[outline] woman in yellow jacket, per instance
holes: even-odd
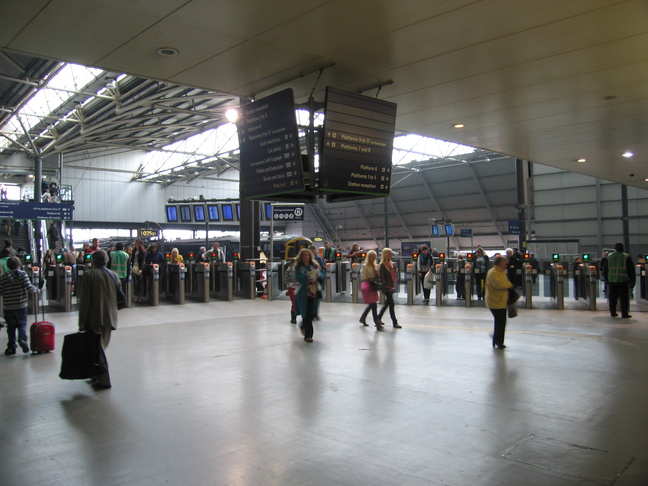
[[[494,317],[494,331],[492,345],[499,349],[505,348],[504,341],[507,313],[507,304],[509,296],[509,289],[513,288],[513,284],[509,280],[507,276],[507,269],[508,259],[502,255],[495,258],[494,267],[489,270],[486,276],[485,287],[485,299],[486,307],[490,309]]]

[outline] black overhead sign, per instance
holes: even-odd
[[[22,201],[0,201],[0,219],[38,220],[36,219],[49,220],[56,220],[71,221],[73,217],[72,214],[74,208],[73,203],[42,203]]]
[[[393,141],[395,132],[396,104],[382,100],[339,90],[328,87],[326,95],[324,133],[319,165],[319,189],[326,192],[349,193],[378,196],[388,196],[390,189]]]
[[[293,93],[291,89],[287,89],[241,107],[241,118],[238,124],[240,151],[241,184],[243,196],[249,198],[267,198],[278,195],[304,191],[304,184]]]

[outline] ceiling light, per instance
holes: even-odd
[[[177,49],[170,47],[162,47],[157,50],[157,53],[162,56],[166,57],[170,57],[175,56],[179,54],[179,52]]]
[[[453,125],[454,128],[463,128],[466,126],[462,123],[458,123]]]
[[[626,151],[622,156],[626,158],[630,158],[633,157],[634,154],[632,152],[628,151]]]
[[[225,115],[229,122],[234,123],[236,123],[238,119],[239,115],[239,114],[238,110],[231,108],[226,111]]]
[[[576,162],[583,163],[587,161],[585,158],[580,158],[576,160],[578,161]]]

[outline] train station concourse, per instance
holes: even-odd
[[[587,485],[643,486],[648,478],[648,343],[648,323],[644,306],[632,303],[632,319],[611,318],[604,302],[596,312],[569,304],[564,310],[519,308],[518,317],[508,320],[505,350],[491,348],[493,317],[483,306],[396,305],[400,329],[394,329],[387,318],[382,333],[357,321],[365,305],[346,302],[321,303],[312,343],[305,342],[296,325],[290,323],[289,301],[285,298],[135,307],[119,310],[119,325],[107,350],[113,388],[96,392],[86,381],[59,380],[62,336],[76,331],[77,313],[54,312],[47,317],[57,323],[56,350],[42,354],[4,356],[0,361],[3,439],[0,446],[2,485],[150,485],[395,485],[556,486]]]

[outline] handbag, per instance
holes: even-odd
[[[383,290],[383,285],[384,287],[383,281],[377,278],[369,281],[371,289],[374,291],[379,291]]]
[[[61,356],[62,359],[59,377],[62,379],[74,380],[91,378],[103,374],[108,370],[108,366],[104,351],[100,343],[101,335],[93,332],[77,332],[77,333],[66,335],[64,339]]]
[[[516,303],[520,298],[520,297],[519,293],[514,289],[512,288],[508,290],[509,294],[507,303],[508,305],[512,305]]]
[[[517,317],[518,314],[517,311],[516,307],[513,305],[507,305],[507,314],[509,318],[512,318]]]

